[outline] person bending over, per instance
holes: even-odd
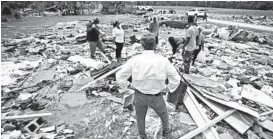
[[[185,41],[185,39],[184,38],[174,37],[172,37],[172,36],[168,38],[168,40],[171,45],[173,54],[175,54],[177,49],[179,46],[180,45],[182,45]]]

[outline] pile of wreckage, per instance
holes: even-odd
[[[250,15],[241,15],[243,16],[229,15],[230,16],[226,15],[210,14],[209,16],[215,19],[230,21],[238,22],[243,23],[255,24],[258,25],[273,26],[273,20],[272,18],[268,18],[266,15],[258,16],[254,16],[254,17]]]
[[[188,75],[184,74],[182,76],[184,80],[189,85],[184,98],[183,102],[195,122],[199,127],[179,139],[191,138],[202,132],[205,137],[209,139],[214,138],[234,138],[229,135],[218,135],[216,128],[219,133],[218,127],[214,128],[214,125],[222,120],[226,122],[243,136],[246,135],[248,139],[254,139],[263,138],[268,139],[273,138],[273,72],[273,58],[272,56],[273,52],[272,41],[265,36],[258,36],[259,34],[229,27],[217,29],[218,30],[210,31],[212,27],[206,31],[208,24],[202,26],[205,28],[206,36],[206,41],[205,45],[206,49],[206,58],[203,62],[192,68],[192,74]],[[181,66],[181,59],[177,60],[174,62],[177,63],[178,67]],[[259,39],[249,39],[254,37]]]
[[[110,119],[103,123],[105,129],[110,131],[114,129],[124,130],[116,134],[122,138],[126,136],[138,135],[136,127],[132,126],[135,122],[132,101],[134,92],[130,90],[120,90],[117,86],[114,79],[114,73],[119,70],[124,62],[132,56],[141,53],[142,49],[139,43],[140,36],[147,31],[148,23],[143,19],[132,23],[125,23],[122,28],[131,34],[126,36],[126,43],[122,53],[123,62],[119,63],[114,60],[115,54],[115,46],[112,42],[110,23],[99,23],[100,28],[105,34],[102,39],[106,51],[105,55],[97,51],[95,59],[90,59],[89,46],[85,39],[86,21],[61,22],[49,28],[45,34],[37,33],[27,37],[8,40],[2,40],[2,46],[1,97],[2,126],[1,133],[3,139],[10,138],[16,139],[21,138],[44,138],[48,139],[59,138],[75,138],[76,134],[71,128],[64,123],[55,125],[48,125],[45,119],[54,115],[48,112],[51,106],[51,101],[59,102],[76,94],[85,92],[86,98],[79,99],[80,101],[95,99],[95,104],[106,104],[107,114],[111,113]],[[202,24],[206,37],[205,50],[206,58],[197,62],[196,66],[192,66],[190,75],[181,75],[187,87],[183,101],[183,105],[176,107],[177,103],[167,103],[170,114],[170,121],[175,127],[177,134],[177,138],[186,139],[194,137],[203,133],[204,137],[199,135],[195,138],[205,138],[209,139],[216,138],[244,138],[255,139],[262,138],[269,139],[273,137],[273,105],[273,70],[273,52],[272,41],[265,36],[259,34],[230,27],[222,28],[208,24]],[[167,28],[160,28],[159,44],[156,52],[170,59],[177,69],[184,63],[180,53],[173,59],[171,48],[165,36],[185,34],[185,30]],[[160,125],[160,121],[154,112],[147,113],[148,136],[157,138]],[[105,136],[86,135],[87,138],[109,137],[114,137],[113,133],[105,133]],[[85,119],[86,125],[90,124],[90,119]],[[127,121],[117,123],[120,118]],[[253,35],[257,39],[250,39]],[[154,124],[155,120],[159,124]]]
[[[109,93],[99,93],[102,91],[109,91],[112,93],[117,89],[114,85],[114,78],[109,77],[104,82],[104,78],[114,74],[121,67],[121,63],[114,60],[115,54],[115,46],[112,42],[111,31],[111,23],[106,24],[102,22],[99,26],[101,30],[107,32],[102,38],[103,44],[105,47],[106,55],[97,51],[95,60],[90,58],[89,44],[86,40],[86,26],[89,21],[74,21],[72,22],[60,22],[53,26],[47,29],[47,32],[28,35],[13,39],[2,40],[2,46],[1,79],[2,87],[1,94],[2,128],[1,133],[3,139],[10,138],[70,138],[75,136],[73,130],[67,128],[65,124],[61,124],[53,126],[48,125],[44,117],[49,117],[53,114],[48,112],[50,106],[52,101],[60,101],[62,97],[75,92],[79,92],[85,89],[86,93],[86,98],[95,97],[103,97],[116,103],[123,104],[123,99],[116,97]],[[142,46],[138,43],[140,38],[137,34],[139,30],[148,31],[138,23],[134,24],[126,24],[122,27],[133,32],[137,33],[126,38],[127,41],[122,52],[123,62],[133,55],[142,52]],[[101,81],[101,83],[96,82]]]

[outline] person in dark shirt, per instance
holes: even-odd
[[[185,42],[185,38],[177,37],[172,37],[172,36],[168,38],[168,40],[171,45],[173,54],[175,54],[177,49],[179,46],[180,45],[181,45]]]
[[[90,50],[91,58],[95,58],[94,53],[95,55],[96,48],[98,47],[101,52],[105,53],[104,49],[103,48],[102,43],[99,37],[101,33],[96,26],[97,25],[96,22],[92,22],[94,23],[89,23],[87,26],[87,41],[89,42]]]

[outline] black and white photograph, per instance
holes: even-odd
[[[1,139],[273,139],[273,1],[1,1]]]

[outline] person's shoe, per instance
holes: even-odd
[[[173,128],[172,127],[168,130],[163,130],[162,135],[164,138],[165,139],[176,139],[177,137],[177,135],[173,132]]]
[[[95,56],[93,55],[91,55],[91,59],[95,59]]]

